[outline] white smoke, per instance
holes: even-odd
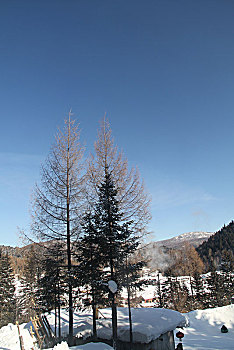
[[[167,253],[163,247],[159,247],[156,243],[151,243],[146,246],[141,248],[143,249],[142,254],[144,258],[147,262],[148,267],[152,270],[157,270],[161,272],[163,272],[169,268],[174,262],[171,256]]]

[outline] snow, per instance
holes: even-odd
[[[190,323],[190,327],[184,329],[183,332],[185,336],[183,340],[183,344],[184,350],[234,350],[234,304],[217,308],[202,310],[198,310],[190,312],[186,314],[189,319]],[[221,328],[223,324],[228,328],[228,333],[221,333]]]
[[[184,326],[186,323],[186,318],[178,312],[172,310],[156,308],[132,308],[133,338],[133,342],[148,343],[157,338],[162,334],[168,331],[173,330],[178,326]],[[128,308],[118,308],[118,339],[125,341],[129,341],[129,331]],[[106,339],[111,339],[111,327],[109,332],[108,325],[110,321],[111,313],[111,309],[103,309],[102,314],[107,318],[99,321],[99,327],[102,326],[98,331],[99,337]]]
[[[18,331],[17,326],[10,323],[6,326],[2,327],[0,330],[0,349],[9,350],[20,350],[20,343]],[[33,343],[36,339],[31,337],[27,324],[21,324],[20,327],[20,334],[23,338],[23,341],[25,345],[25,350],[29,350],[33,347]]]
[[[188,232],[175,237],[164,240],[159,241],[155,242],[156,244],[160,246],[164,245],[170,247],[175,247],[181,245],[182,245],[187,242],[193,244],[191,243],[196,243],[196,246],[198,242],[206,241],[208,240],[210,236],[214,235],[214,232],[210,232],[196,231],[194,232]]]
[[[179,240],[198,239],[206,239],[210,237],[210,236],[214,234],[213,232],[196,231],[192,232],[188,232],[175,237],[174,238],[175,240]]]
[[[135,326],[134,330],[135,341],[138,336],[138,330],[140,333],[140,339],[142,339],[142,333],[147,340],[155,336],[158,328],[158,333],[163,332],[167,329],[169,324],[174,327],[178,315],[184,320],[188,318],[190,323],[190,327],[182,329],[185,335],[183,339],[183,346],[184,350],[234,350],[234,304],[222,307],[203,310],[198,310],[185,314],[185,317],[175,311],[169,310],[144,308],[138,309],[134,309],[133,316]],[[10,324],[0,329],[0,350],[20,350],[20,346],[17,328],[14,324]],[[74,324],[77,334],[88,334],[92,326],[91,314],[79,313],[75,313],[75,320]],[[103,343],[91,343],[84,345],[69,348],[67,344],[63,342],[52,349],[57,350],[111,350],[111,347]],[[118,308],[119,326],[119,332],[122,337],[127,336],[127,329],[128,325],[127,316],[127,308]],[[20,325],[20,331],[24,341],[25,350],[30,350],[33,346],[33,340],[30,335],[29,330],[30,323]],[[99,322],[98,330],[111,332],[111,320],[103,317]],[[68,316],[63,311],[62,318],[63,331],[68,330]],[[103,316],[110,317],[111,312],[109,308],[102,310]],[[221,328],[224,323],[228,329],[228,333],[221,333]],[[51,322],[53,315],[50,315]],[[152,313],[156,310],[156,314]],[[157,318],[153,317],[157,314]],[[158,323],[160,320],[160,326]]]
[[[172,310],[155,308],[132,308],[133,338],[134,342],[148,343],[153,340],[158,338],[162,334],[168,331],[173,330],[178,326],[184,326],[187,322],[185,317],[178,312]],[[74,335],[78,337],[87,338],[92,334],[92,314],[88,313],[74,312]],[[112,326],[111,315],[112,311],[109,309],[101,309],[99,314],[101,317],[97,322],[97,334],[99,338],[106,339],[112,339]],[[129,341],[129,329],[128,308],[117,308],[118,318],[118,338],[124,341]],[[61,319],[62,317],[61,328],[62,335],[68,333],[68,316],[66,312],[62,310]],[[47,318],[53,328],[54,315],[48,315]]]
[[[63,343],[59,344],[52,349],[46,349],[49,350],[70,350],[68,349],[75,350],[112,350],[114,349],[110,346],[104,343],[89,343],[84,345],[72,347],[69,348],[66,342],[61,342]]]
[[[117,285],[115,281],[111,280],[108,282],[108,287],[110,291],[114,294],[117,292]]]

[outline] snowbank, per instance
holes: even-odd
[[[185,350],[190,350],[194,349],[199,350],[234,350],[234,305],[230,305],[211,309],[193,311],[185,315],[189,318],[190,323],[189,327],[184,329],[183,331],[185,335],[183,342]],[[221,327],[224,323],[228,329],[228,333],[221,333]]]

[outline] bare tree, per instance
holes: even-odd
[[[124,215],[123,220],[127,221],[131,220],[134,221],[134,230],[139,234],[145,234],[147,225],[151,217],[150,210],[150,200],[149,196],[145,190],[144,184],[140,177],[138,169],[134,168],[129,169],[127,160],[114,143],[114,141],[108,120],[104,117],[101,123],[100,129],[98,131],[98,138],[95,144],[95,156],[91,155],[88,166],[87,181],[89,191],[88,192],[90,203],[97,196],[98,188],[107,174],[107,168],[114,182],[116,187],[119,206]]]
[[[73,310],[72,263],[72,242],[76,240],[78,236],[83,195],[83,172],[82,159],[84,149],[80,142],[80,132],[74,120],[71,120],[71,112],[69,112],[69,117],[65,121],[65,125],[63,130],[59,129],[56,136],[56,140],[46,161],[41,170],[41,184],[35,186],[32,214],[33,217],[32,230],[39,240],[55,240],[64,242],[64,246],[66,251],[67,286],[69,301],[69,339],[72,343],[73,333]]]

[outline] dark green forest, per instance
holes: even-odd
[[[234,244],[234,221],[231,221],[227,226],[225,225],[205,242],[202,243],[197,249],[197,251],[204,263],[206,271],[210,271],[214,268],[216,269],[220,269],[222,262],[228,258],[233,266]]]

